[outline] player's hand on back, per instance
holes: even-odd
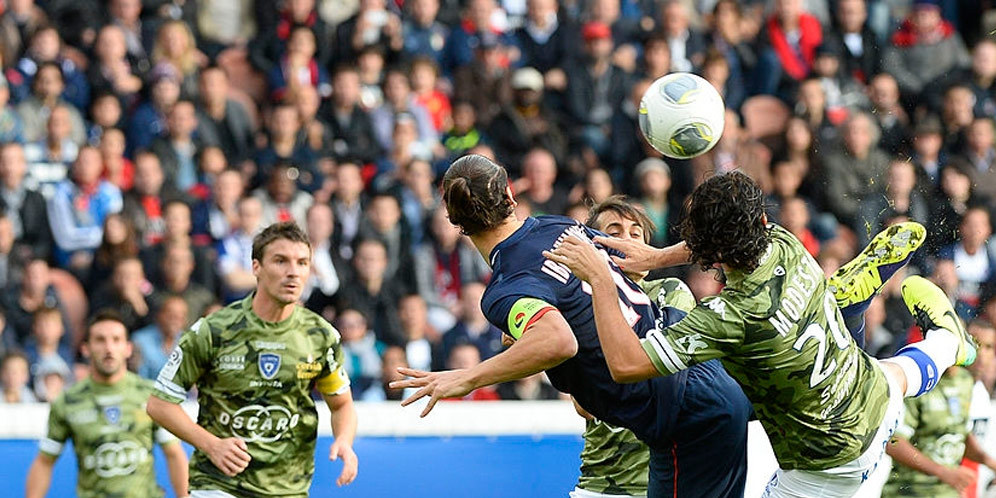
[[[389,387],[393,389],[419,388],[418,391],[403,401],[401,405],[406,406],[426,396],[431,398],[420,416],[425,417],[433,408],[438,400],[448,398],[456,398],[465,396],[473,390],[473,386],[467,375],[467,370],[463,369],[435,372],[429,372],[407,368],[399,367],[398,372],[410,378],[403,380],[390,382]]]
[[[221,439],[216,439],[205,451],[211,462],[227,476],[233,477],[245,470],[251,460],[246,443],[241,438],[235,437]]]
[[[337,486],[342,486],[350,484],[356,478],[358,471],[358,458],[350,445],[345,443],[341,443],[337,440],[331,445],[329,458],[332,462],[342,457],[343,463],[343,468],[336,482]]]
[[[593,244],[570,235],[562,241],[559,247],[551,251],[543,251],[543,256],[552,261],[566,265],[579,279],[590,283],[596,279],[611,279],[609,272],[609,266],[604,253],[599,251]]]
[[[657,262],[660,250],[654,247],[634,239],[625,239],[599,236],[594,238],[594,242],[609,248],[617,250],[624,254],[626,258],[621,258],[617,256],[610,256],[613,262],[621,269],[627,272],[641,272],[653,270],[658,267]]]
[[[939,477],[941,481],[947,484],[960,493],[974,483],[975,476],[971,470],[965,467],[959,466],[945,468]]]

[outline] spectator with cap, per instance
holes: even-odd
[[[608,25],[600,22],[588,22],[582,29],[584,44],[583,56],[573,62],[564,69],[569,79],[565,98],[568,117],[576,124],[572,139],[583,145],[589,147],[601,156],[607,155],[610,143],[609,136],[610,124],[614,111],[619,108],[626,96],[628,90],[626,73],[611,61],[613,49],[612,33]]]
[[[165,133],[167,129],[166,115],[180,97],[181,74],[168,64],[157,64],[149,74],[149,97],[147,101],[139,105],[130,116],[127,135],[128,153],[129,157],[134,151],[149,147],[155,138]]]
[[[404,20],[402,28],[404,43],[404,53],[414,57],[422,56],[432,58],[437,64],[442,65],[446,40],[449,34],[449,28],[437,20],[437,16],[440,10],[440,0],[410,0],[405,4],[410,15]]]
[[[52,236],[49,226],[46,202],[42,195],[25,182],[27,166],[22,145],[16,143],[6,143],[0,146],[0,208],[10,221],[15,239],[29,247],[32,254],[40,258],[47,259],[52,252],[53,244]]]
[[[940,76],[959,67],[969,66],[970,61],[969,56],[962,40],[952,24],[942,18],[939,0],[915,0],[910,14],[891,37],[890,46],[884,50],[882,68],[896,78],[905,98],[913,99],[924,89],[926,84]]]
[[[491,142],[501,163],[514,170],[514,165],[520,164],[523,156],[532,148],[539,147],[547,149],[560,161],[566,160],[567,152],[567,138],[561,127],[557,115],[545,99],[543,76],[539,70],[529,67],[525,67],[515,70],[510,81],[513,93],[511,102],[505,105],[493,121],[489,129],[489,136],[493,137]]]

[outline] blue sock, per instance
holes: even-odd
[[[865,323],[863,314],[857,314],[859,315],[844,316],[844,324],[857,344],[863,349],[865,345]]]

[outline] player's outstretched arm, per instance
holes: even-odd
[[[157,424],[206,454],[214,465],[229,477],[233,477],[245,470],[251,460],[246,443],[239,438],[234,437],[222,439],[212,434],[192,420],[179,404],[164,400],[152,395],[147,404],[147,413]]]
[[[27,477],[25,494],[26,498],[44,498],[50,487],[54,465],[56,460],[53,456],[40,452],[30,467]]]
[[[594,242],[623,253],[626,258],[620,258],[616,256],[611,256],[614,263],[626,272],[640,272],[681,265],[689,263],[691,255],[684,242],[681,242],[665,248],[656,248],[635,239],[623,239],[611,237],[595,237]]]
[[[428,372],[399,367],[399,372],[411,378],[390,383],[391,389],[418,388],[417,392],[402,402],[404,407],[426,396],[431,397],[421,416],[426,416],[440,399],[462,397],[477,388],[524,378],[553,367],[574,356],[577,352],[577,341],[564,317],[557,310],[546,313],[526,328],[521,337],[508,349],[469,369],[437,372]]]
[[[356,478],[358,471],[358,459],[352,448],[356,433],[357,423],[357,416],[350,389],[346,388],[344,392],[332,395],[322,394],[332,414],[332,428],[335,439],[330,449],[329,460],[334,461],[342,457],[343,463],[343,468],[336,482],[338,486],[348,485]]]
[[[572,236],[566,238],[558,248],[552,252],[544,251],[543,255],[552,261],[566,265],[578,278],[589,283],[592,289],[592,300],[597,331],[607,365],[613,380],[620,383],[635,382],[660,375],[641,343],[639,338],[624,317],[619,306],[619,296],[616,284],[612,278],[610,269],[602,254],[591,244]]]
[[[887,453],[897,462],[924,474],[936,477],[956,490],[960,493],[974,482],[974,475],[969,469],[960,466],[948,467],[936,462],[921,452],[906,439],[900,436],[894,436],[894,442],[887,445]]]
[[[182,498],[188,496],[188,460],[181,444],[174,438],[171,443],[162,445],[161,447],[166,460],[171,485],[176,496]]]

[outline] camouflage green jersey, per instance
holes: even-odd
[[[647,492],[649,456],[649,448],[630,431],[621,427],[617,427],[595,419],[589,419],[584,434],[584,448],[581,454],[581,474],[578,484],[579,489],[602,494],[614,495],[645,496]]]
[[[852,340],[844,325],[833,295],[827,291],[824,273],[800,242],[784,228],[772,225],[771,242],[755,272],[728,272],[726,286],[718,296],[706,298],[677,324],[648,334],[642,345],[657,369],[666,375],[718,357],[729,374],[736,379],[751,402],[770,439],[781,469],[826,470],[854,460],[870,445],[882,421],[888,400],[888,387],[884,374]]]
[[[179,442],[170,433],[158,427],[146,413],[146,404],[153,389],[153,383],[129,372],[119,381],[112,385],[98,383],[88,378],[68,389],[51,404],[46,437],[39,444],[41,452],[56,458],[61,453],[65,442],[72,438],[78,466],[77,494],[82,498],[162,497],[163,492],[156,483],[152,452],[154,444],[175,444]]]
[[[974,383],[972,375],[965,369],[953,366],[938,382],[936,387],[922,396],[905,400],[906,415],[895,434],[907,439],[922,453],[935,462],[952,468],[960,465],[965,449],[965,442],[970,430],[969,411]],[[933,476],[921,473],[894,461],[891,475],[883,490],[882,497],[901,496],[928,496],[936,498],[956,498],[960,495],[956,490]]]
[[[290,317],[279,323],[264,322],[251,309],[253,294],[196,322],[182,337],[157,378],[155,396],[176,403],[183,401],[189,388],[197,384],[199,408],[198,424],[219,438],[240,437],[247,443],[251,461],[247,469],[234,478],[229,478],[213,465],[203,452],[195,450],[190,467],[190,490],[221,490],[240,497],[259,496],[306,496],[313,476],[318,417],[311,394],[313,387],[328,395],[342,393],[348,389],[349,381],[343,367],[339,333],[321,317],[297,305]]]

